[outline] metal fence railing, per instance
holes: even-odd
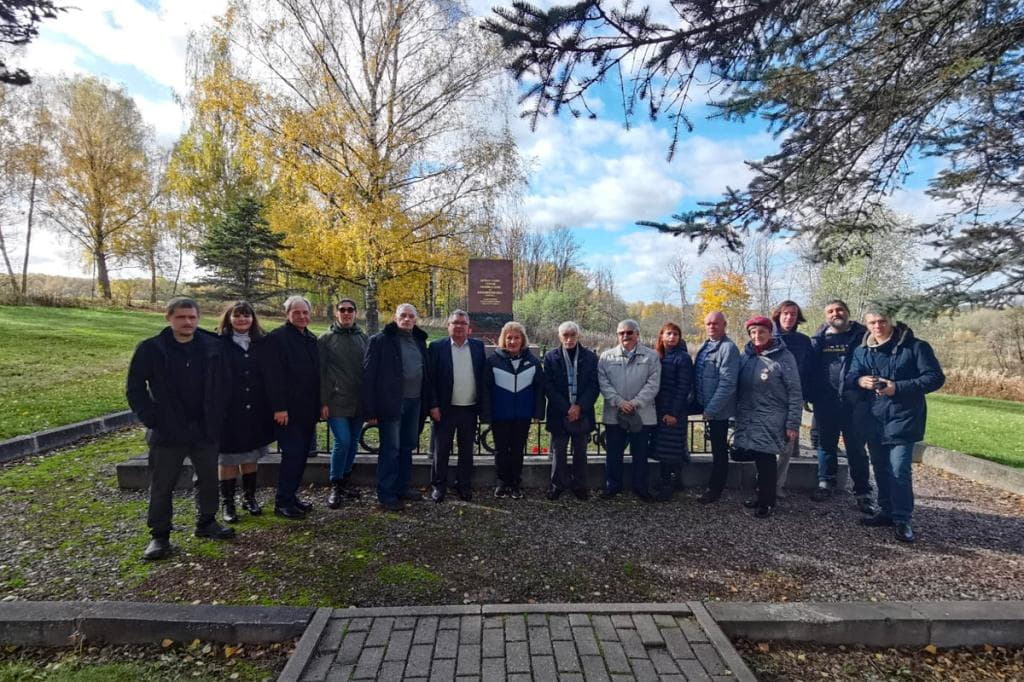
[[[688,419],[687,437],[689,452],[695,454],[710,453],[710,444],[704,420],[698,416]],[[526,455],[546,455],[550,453],[550,435],[547,431],[543,422],[531,424],[529,437]],[[478,456],[488,456],[493,454],[494,444],[489,424],[479,424],[476,432],[474,454]],[[376,454],[379,442],[377,426],[365,426],[360,439],[359,454]],[[599,423],[596,430],[589,436],[588,455],[603,455],[605,444],[604,425]],[[317,454],[328,454],[332,449],[332,434],[323,421],[318,427],[317,440]],[[428,417],[413,455],[430,454],[431,450],[432,427]]]

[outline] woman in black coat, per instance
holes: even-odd
[[[655,402],[658,424],[653,436],[652,458],[660,461],[660,484],[657,494],[659,500],[668,502],[677,486],[681,486],[681,472],[683,463],[689,460],[687,441],[688,407],[693,381],[693,365],[679,326],[670,322],[661,327],[655,348],[661,358],[661,383]]]
[[[597,370],[597,355],[578,343],[579,327],[573,322],[563,322],[558,329],[560,345],[546,354],[543,361],[547,400],[546,427],[551,434],[552,468],[548,499],[555,500],[566,490],[571,490],[578,499],[585,500],[588,496],[586,481],[587,449],[589,438],[596,425],[594,405],[600,393]],[[567,458],[570,439],[572,448],[572,466],[568,467]]]
[[[222,317],[217,330],[226,347],[225,353],[230,371],[231,382],[229,386],[225,420],[222,427],[218,462],[224,521],[231,524],[238,521],[235,499],[237,480],[240,473],[244,494],[242,507],[252,515],[259,515],[262,511],[256,497],[258,460],[268,453],[268,446],[273,440],[273,422],[263,367],[266,351],[266,338],[253,307],[247,301],[239,301],[228,306]]]

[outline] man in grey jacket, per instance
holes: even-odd
[[[602,420],[605,425],[606,443],[606,484],[600,498],[609,499],[621,492],[623,485],[623,460],[625,449],[628,444],[632,460],[632,485],[634,493],[643,500],[650,500],[647,467],[647,456],[651,434],[657,423],[655,399],[660,387],[661,363],[656,351],[639,343],[639,324],[628,318],[619,323],[617,330],[619,345],[602,353],[598,362],[598,381],[604,401]]]
[[[712,503],[718,500],[725,485],[729,462],[727,436],[729,419],[735,416],[737,380],[740,362],[739,353],[735,344],[726,334],[727,321],[723,313],[716,311],[708,314],[704,321],[707,338],[698,351],[695,362],[695,390],[696,400],[703,415],[711,443],[713,462],[707,490],[698,500],[703,503]]]

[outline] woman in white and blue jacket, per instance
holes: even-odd
[[[528,338],[522,325],[516,322],[508,322],[503,327],[498,338],[498,347],[487,361],[486,386],[482,420],[489,421],[495,444],[495,465],[497,476],[495,497],[522,498],[521,479],[524,455],[531,421],[543,419],[544,413],[544,378],[541,363],[528,347]]]

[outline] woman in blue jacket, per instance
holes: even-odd
[[[688,407],[693,380],[693,365],[679,326],[670,322],[661,327],[655,348],[661,358],[661,374],[659,391],[655,399],[655,404],[658,422],[653,438],[652,456],[660,462],[660,484],[657,494],[657,500],[669,501],[677,486],[681,485],[681,472],[683,464],[689,460],[687,441]]]
[[[914,542],[911,520],[914,503],[911,466],[914,444],[923,438],[926,425],[926,394],[942,387],[945,377],[931,347],[927,342],[915,338],[911,329],[900,321],[893,325],[888,313],[876,308],[869,308],[864,315],[864,323],[868,330],[861,345],[854,350],[850,368],[845,378],[847,388],[860,390],[869,395],[870,409],[865,411],[863,426],[877,485],[879,513],[860,520],[866,526],[895,526],[895,537],[902,542]]]
[[[524,455],[531,421],[541,419],[544,414],[544,377],[540,361],[529,351],[526,331],[518,322],[508,322],[503,327],[498,338],[498,347],[487,361],[484,420],[490,422],[495,444],[495,463],[497,480],[494,497],[522,498],[521,479]]]

